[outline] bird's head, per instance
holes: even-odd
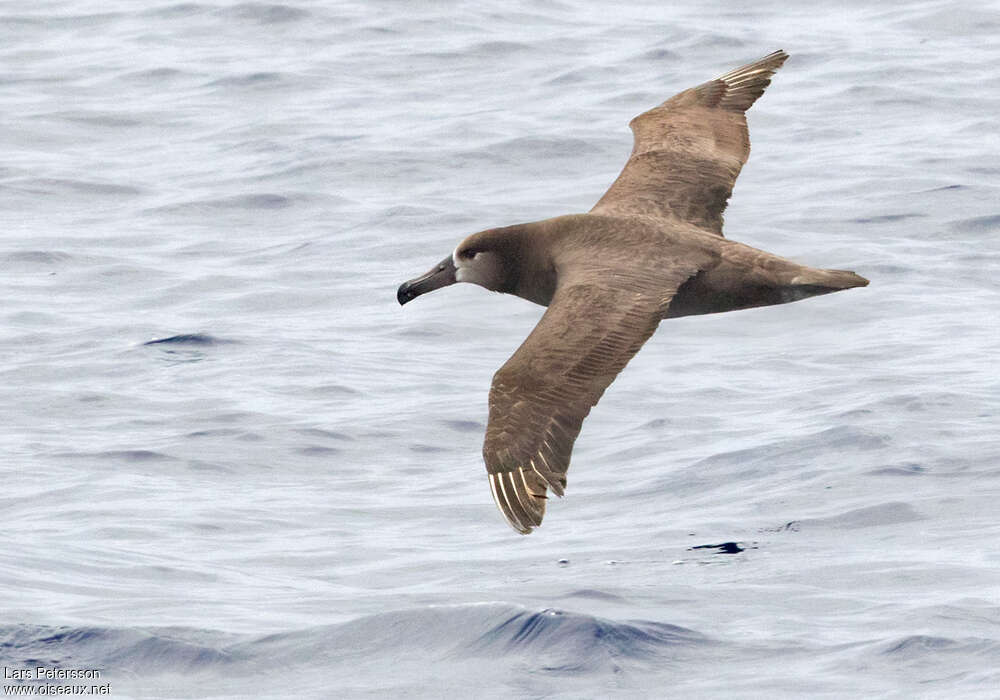
[[[509,291],[513,267],[507,264],[505,251],[498,244],[493,231],[485,231],[467,237],[457,246],[452,255],[444,259],[425,274],[403,283],[397,291],[397,300],[402,305],[421,295],[458,282],[464,282],[476,284],[492,291]]]

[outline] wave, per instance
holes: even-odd
[[[161,338],[155,339],[142,343],[143,346],[164,345],[211,346],[236,342],[207,334],[197,333],[192,334],[179,334]]]
[[[467,655],[476,656],[526,655],[541,662],[540,669],[580,672],[600,670],[619,666],[624,659],[649,659],[669,655],[669,651],[679,647],[705,644],[709,641],[697,632],[671,624],[643,621],[617,622],[589,615],[548,609],[538,612],[520,611],[486,632],[463,649]]]
[[[712,643],[700,633],[678,626],[652,621],[616,621],[595,616],[552,609],[532,610],[505,603],[435,606],[371,615],[343,623],[255,637],[191,628],[162,628],[58,627],[21,625],[0,627],[0,658],[7,667],[31,667],[39,664],[54,667],[95,668],[110,675],[172,673],[219,668],[231,673],[233,665],[251,667],[264,664],[286,668],[322,663],[351,673],[361,661],[366,665],[390,664],[401,655],[438,663],[481,661],[526,663],[544,672],[603,672],[631,662],[665,659],[677,651]]]
[[[688,684],[720,691],[712,696],[730,697],[728,681],[676,674],[694,656],[702,669],[739,658],[752,665],[780,656],[791,666],[805,649],[840,666],[846,653],[886,674],[910,668],[935,678],[954,659],[976,658],[984,671],[953,675],[974,687],[992,687],[996,675],[988,670],[1000,663],[1000,641],[980,637],[928,635],[889,636],[850,646],[796,642],[788,647],[716,640],[688,628],[645,620],[617,621],[588,614],[551,609],[533,610],[504,602],[434,606],[363,616],[347,622],[275,634],[252,635],[193,628],[58,627],[26,625],[0,626],[0,662],[9,669],[42,667],[97,670],[120,693],[140,684],[144,696],[157,687],[177,693],[185,681],[202,697],[327,697],[332,683],[347,697],[439,697],[444,689],[482,685],[487,697],[605,697],[667,683],[679,689]],[[268,690],[258,684],[277,675],[290,682]]]
[[[304,198],[300,196],[288,196],[272,193],[253,193],[235,195],[201,198],[152,207],[145,211],[149,214],[188,214],[201,215],[213,212],[231,210],[244,210],[248,211],[285,209],[293,206]]]
[[[48,667],[91,668],[110,673],[119,670],[176,672],[187,671],[230,662],[232,657],[220,649],[220,644],[196,639],[218,636],[204,631],[184,630],[178,635],[176,630],[153,631],[138,629],[122,629],[98,627],[56,627],[20,625],[0,629],[0,656],[5,666],[28,668],[40,665]]]
[[[276,3],[246,2],[220,8],[211,3],[182,2],[148,9],[142,12],[143,16],[155,19],[187,19],[206,14],[211,14],[225,20],[239,20],[262,24],[280,24],[302,20],[312,16],[309,11],[287,4]]]
[[[962,233],[985,233],[994,232],[1000,229],[1000,215],[987,215],[960,219],[951,223],[952,229]]]
[[[245,2],[217,10],[216,14],[222,17],[256,22],[262,24],[277,24],[304,20],[311,16],[311,12],[289,4],[271,3]]]
[[[74,260],[76,256],[58,251],[32,250],[15,250],[8,252],[0,252],[0,261],[5,265],[17,264],[21,263],[35,265],[33,264],[50,265],[65,263]]]
[[[795,521],[799,527],[815,527],[826,530],[858,529],[915,522],[926,519],[907,503],[893,501],[846,511],[832,516],[820,518],[809,518]]]
[[[43,195],[74,195],[120,197],[138,196],[144,193],[143,189],[132,185],[109,182],[69,178],[41,177],[23,179],[11,184],[11,187],[27,193]]]
[[[206,84],[209,86],[226,86],[249,87],[278,83],[286,78],[282,73],[273,71],[258,71],[256,72],[238,74],[216,79]]]

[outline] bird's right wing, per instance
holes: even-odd
[[[548,309],[526,340],[494,377],[489,397],[489,417],[483,452],[493,498],[509,524],[524,535],[543,521],[547,488],[559,496],[563,494],[572,448],[584,419],[614,379],[655,330],[677,288],[698,270],[690,263],[678,263],[664,267],[657,275],[642,271],[579,275],[560,283]]]
[[[736,179],[749,155],[750,145],[745,113],[770,83],[770,78],[788,57],[784,51],[777,51],[756,61],[696,87],[683,91],[657,107],[638,116],[629,124],[634,134],[634,149],[621,174],[590,212],[597,214],[677,219],[691,223],[721,236],[724,212]]]

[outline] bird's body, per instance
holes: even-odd
[[[473,282],[490,290],[511,293],[548,308],[535,329],[494,377],[490,397],[490,414],[483,451],[493,497],[510,525],[525,535],[542,522],[548,490],[562,496],[573,443],[587,414],[620,371],[664,319],[782,303],[868,284],[853,272],[812,268],[722,237],[722,212],[749,148],[744,112],[761,93],[787,55],[778,52],[683,93],[632,120],[636,146],[621,175],[590,212],[483,231],[464,238],[451,256],[424,275],[400,286],[399,303],[455,282]]]

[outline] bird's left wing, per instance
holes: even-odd
[[[688,222],[721,236],[724,211],[736,180],[749,155],[750,145],[745,112],[765,90],[772,76],[788,57],[784,51],[778,51],[698,86],[681,92],[659,106],[636,117],[629,125],[635,134],[633,152],[618,178],[591,211],[596,214],[675,219]]]
[[[656,328],[677,288],[698,270],[691,262],[661,265],[658,271],[633,270],[628,273],[610,270],[573,275],[560,282],[549,307],[530,335],[493,378],[489,401],[489,417],[483,452],[492,494],[501,512],[513,528],[524,535],[540,524],[544,514],[547,488],[559,496],[563,494],[572,448],[582,422],[610,384]]]

